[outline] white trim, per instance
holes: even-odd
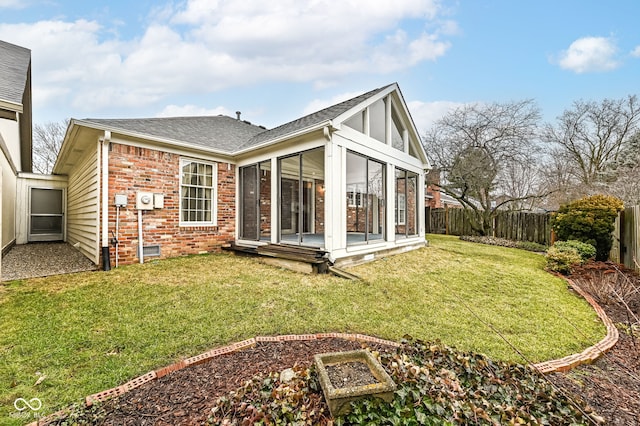
[[[423,173],[424,170],[423,163],[418,159],[402,152],[385,144],[380,143],[372,144],[371,139],[356,131],[345,127],[341,131],[334,134],[334,144],[345,147],[350,151],[364,155],[384,163],[393,163],[397,165],[402,165],[402,168],[418,173]]]
[[[217,218],[218,170],[218,163],[214,162],[205,161],[195,158],[181,157],[179,164],[180,169],[178,177],[179,183],[179,227],[217,226]],[[194,163],[212,166],[212,187],[196,186],[202,188],[211,188],[211,201],[210,205],[211,211],[211,221],[183,221],[183,209],[182,205],[183,197],[183,167],[189,163]]]
[[[24,111],[23,104],[10,101],[6,100],[0,100],[0,108],[8,110],[19,113],[23,113]]]
[[[393,124],[392,119],[392,111],[393,107],[391,98],[388,94],[384,99],[385,109],[385,144],[391,146],[393,149],[392,136],[392,128]]]
[[[251,146],[242,150],[236,151],[231,154],[234,157],[247,153],[258,150],[264,147],[277,144],[284,141],[308,134],[318,130],[323,130],[326,126],[333,130],[333,124],[332,120],[326,120],[322,122],[288,134],[286,134],[276,138],[268,140],[263,143]]]
[[[270,197],[270,211],[271,217],[270,242],[275,244],[279,242],[280,230],[279,203],[279,180],[280,174],[278,166],[279,164],[277,155],[270,159],[271,163],[271,175],[270,190],[271,188]]]
[[[101,162],[100,160],[101,144],[99,140],[96,140],[95,144],[96,154],[96,165],[97,173],[94,181],[95,185],[96,195],[96,199],[95,236],[94,256],[93,260],[97,266],[100,262],[101,249],[100,244],[100,191],[101,185],[100,181],[101,171]],[[67,237],[65,235],[65,240]]]

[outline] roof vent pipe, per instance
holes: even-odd
[[[237,119],[238,120],[242,119],[241,118],[241,111],[236,111]]]

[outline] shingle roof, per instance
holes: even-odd
[[[258,134],[239,147],[239,149],[247,148],[294,133],[307,128],[310,128],[325,121],[334,119],[343,113],[363,102],[390,86],[388,85],[368,92],[358,96],[326,108],[272,129]]]
[[[83,123],[91,123],[112,130],[120,130],[146,137],[153,137],[215,149],[224,153],[233,154],[260,144],[269,142],[336,118],[345,112],[356,106],[389,87],[389,85],[363,94],[282,125],[270,130],[227,116],[154,118],[132,119],[83,119]]]
[[[29,49],[14,45],[0,40],[0,100],[6,101],[21,105],[26,84],[31,57],[31,53]]]
[[[149,136],[177,142],[181,142],[214,149],[227,153],[234,153],[239,146],[257,134],[265,131],[266,129],[241,120],[221,115],[219,116],[181,117],[130,119],[86,119],[81,121],[96,124],[111,129],[119,129],[131,133],[138,134],[143,137]]]

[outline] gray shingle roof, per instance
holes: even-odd
[[[82,121],[96,124],[111,129],[119,129],[129,133],[186,143],[213,149],[230,154],[236,151],[239,146],[257,134],[265,131],[265,128],[254,125],[242,120],[220,115],[219,116],[184,117],[129,119],[86,119]]]
[[[329,120],[333,120],[343,113],[363,102],[391,85],[388,85],[371,91],[313,113],[270,130],[257,134],[238,149],[244,149],[288,135],[313,126]]]
[[[31,53],[29,49],[14,45],[0,40],[0,100],[7,101],[21,105],[25,89],[31,57]]]
[[[333,119],[389,87],[389,85],[363,94],[282,125],[270,130],[227,116],[154,118],[132,119],[86,119],[81,121],[91,123],[112,130],[121,130],[131,134],[137,134],[143,137],[153,137],[210,148],[229,154],[233,154],[248,148],[275,140]]]

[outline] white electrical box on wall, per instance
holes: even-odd
[[[140,191],[136,193],[136,209],[141,210],[153,210],[154,206],[153,198],[153,193],[149,192],[142,192]]]
[[[164,207],[164,194],[156,193],[154,194],[153,195],[153,204],[155,209],[163,209]]]
[[[117,194],[116,193],[114,202],[117,207],[126,207],[127,203],[127,195],[125,194]]]

